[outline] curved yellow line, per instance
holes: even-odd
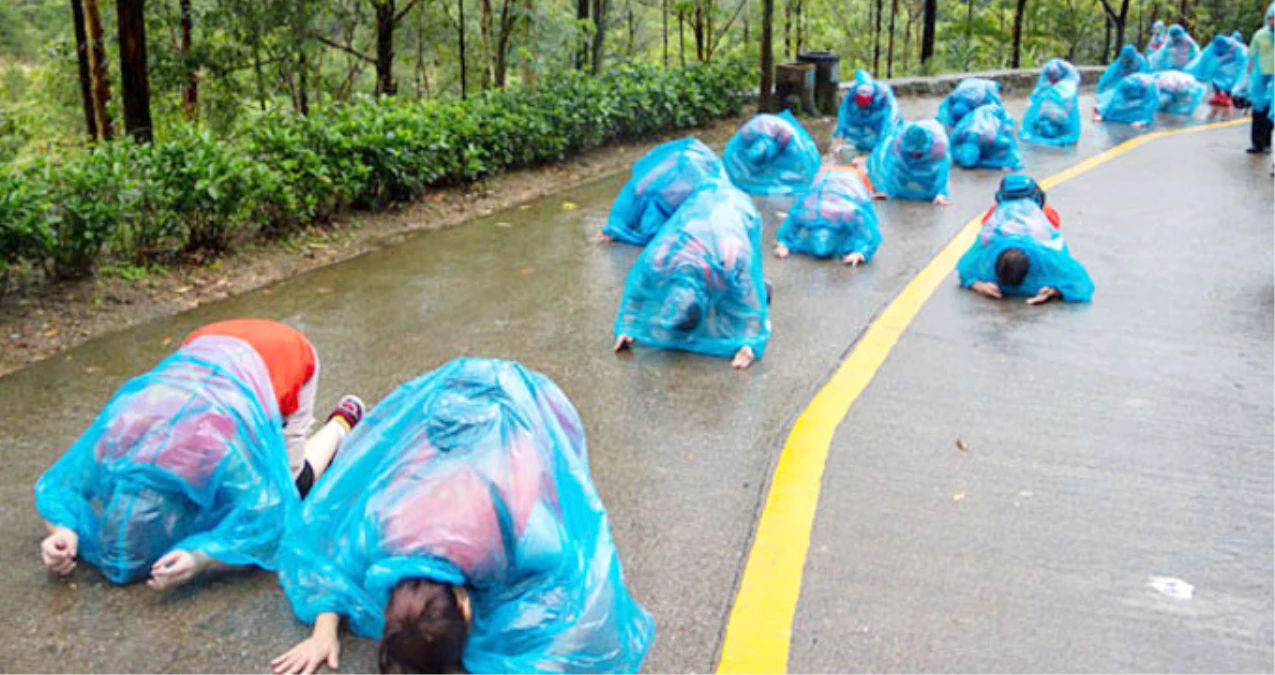
[[[792,624],[801,587],[802,575],[820,492],[822,476],[834,433],[861,392],[867,387],[919,310],[954,268],[961,255],[973,243],[980,226],[979,217],[969,221],[883,311],[793,425],[779,459],[726,626],[717,673],[787,673]],[[1039,182],[1047,190],[1158,138],[1243,124],[1244,118],[1209,125],[1143,134]]]

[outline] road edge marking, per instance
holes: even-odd
[[[830,445],[836,431],[859,396],[875,376],[906,329],[947,276],[952,273],[960,257],[973,242],[981,225],[977,216],[962,226],[954,236],[878,315],[794,423],[775,468],[724,630],[716,672],[721,675],[741,673],[787,673],[792,629]],[[1240,119],[1140,135],[1039,181],[1042,189],[1051,189],[1151,141],[1170,136],[1235,126],[1249,121]]]

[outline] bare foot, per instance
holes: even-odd
[[[613,241],[613,238],[603,232],[599,232],[595,234],[594,239],[595,242],[601,244],[609,243]]]
[[[790,250],[785,245],[781,243],[777,243],[774,251],[774,255],[779,258],[786,258],[790,254]]]
[[[1147,123],[1142,121],[1134,122],[1131,126],[1136,129],[1142,129],[1147,127]]]
[[[613,347],[613,351],[617,353],[626,349],[634,342],[634,338],[626,335],[619,335]]]
[[[749,367],[755,358],[752,348],[748,346],[744,346],[739,349],[735,355],[731,363],[732,368],[739,370],[745,369]]]
[[[933,201],[935,205],[943,206],[947,206],[951,204],[951,200],[945,196],[940,194],[935,197]]]

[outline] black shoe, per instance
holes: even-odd
[[[1263,149],[1255,147],[1249,147],[1244,151],[1248,154],[1259,154],[1264,152]]]

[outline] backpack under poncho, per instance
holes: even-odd
[[[634,165],[631,178],[626,182],[611,208],[607,223],[601,231],[615,240],[638,245],[645,245],[693,192],[708,181],[725,180],[725,171],[719,158],[710,148],[696,138],[685,138],[656,146]]]
[[[153,562],[172,550],[199,552],[228,565],[254,565],[271,570],[276,568],[278,545],[285,523],[299,501],[290,473],[277,403],[266,366],[250,345],[238,339],[211,336],[197,339],[120,388],[89,427],[34,486],[36,507],[45,521],[74,530],[79,538],[78,555],[98,568],[113,583],[122,584],[149,577]]]
[[[838,114],[838,122],[834,137],[843,139],[857,150],[863,152],[870,152],[904,122],[893,89],[889,84],[875,80],[863,70],[857,70],[854,82],[842,100]]]
[[[1191,115],[1204,99],[1206,92],[1206,87],[1189,74],[1181,71],[1162,71],[1154,74],[1159,98],[1158,111],[1169,114],[1182,115]]]
[[[1137,73],[1145,73],[1151,70],[1146,58],[1131,45],[1123,45],[1119,55],[1107,68],[1099,79],[1096,89],[1096,94],[1103,94],[1114,89],[1124,77]]]
[[[1104,121],[1116,123],[1131,124],[1140,122],[1147,125],[1153,123],[1160,104],[1160,97],[1155,77],[1149,73],[1135,73],[1122,79],[1116,88],[1099,97],[1098,111]]]
[[[797,197],[777,232],[777,241],[795,253],[804,253],[818,258],[841,257],[856,252],[861,253],[867,262],[871,260],[882,240],[878,218],[869,192],[857,171],[850,168],[830,167],[822,170],[809,189]]]
[[[945,127],[955,127],[963,117],[979,107],[991,103],[1004,107],[1000,94],[1001,85],[995,81],[983,78],[965,78],[960,81],[955,89],[941,102],[936,118]]]
[[[759,114],[746,123],[729,141],[723,152],[723,163],[732,183],[749,194],[764,195],[789,195],[810,184],[820,167],[821,157],[816,143],[790,112],[786,111],[778,115]]]
[[[893,199],[931,200],[940,195],[947,196],[952,161],[948,149],[948,136],[942,126],[936,120],[924,120],[917,122],[910,122],[901,127],[868,157],[868,174],[878,190]]]
[[[1056,288],[1067,302],[1086,302],[1090,300],[1094,289],[1088,273],[1072,256],[1061,234],[1052,225],[1039,205],[1031,199],[1017,199],[999,204],[993,213],[983,225],[976,240],[958,262],[957,270],[962,287],[968,288],[978,281],[996,283],[1005,296],[1033,297],[1044,287]],[[1002,285],[996,274],[996,264],[1001,253],[1012,248],[1022,249],[1029,261],[1028,273],[1021,283],[1015,286]]]
[[[354,634],[378,640],[385,626],[384,607],[399,581],[421,578],[468,588],[474,620],[461,658],[467,673],[637,672],[655,634],[652,618],[629,594],[602,502],[591,480],[585,435],[576,411],[554,382],[513,362],[462,357],[398,387],[371,411],[353,431],[289,528],[281,551],[280,580],[297,616],[308,624],[325,611],[345,615]]]
[[[711,184],[694,194],[642,253],[630,271],[614,325],[614,334],[632,336],[636,341],[660,348],[682,350],[729,358],[745,345],[751,347],[757,359],[763,356],[771,330],[766,292],[762,272],[761,239],[762,217],[749,196],[728,184]]]
[[[1017,169],[1023,166],[1017,141],[1014,135],[1015,121],[1001,106],[990,104],[980,107],[962,119],[950,135],[951,156],[955,163],[966,169],[985,168],[999,169],[1004,168]]]
[[[1218,90],[1230,93],[1244,74],[1244,70],[1248,57],[1248,48],[1232,36],[1217,35],[1200,53],[1193,63],[1185,70],[1202,83],[1210,84]]]
[[[1152,71],[1185,70],[1199,55],[1200,50],[1196,42],[1180,25],[1174,24],[1169,29],[1167,38],[1163,45],[1147,57]]]

